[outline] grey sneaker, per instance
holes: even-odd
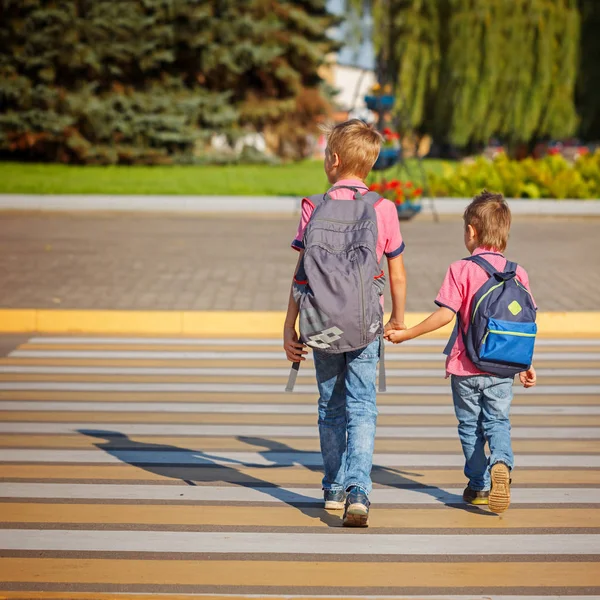
[[[348,527],[368,527],[368,519],[370,503],[366,494],[360,488],[353,486],[348,491],[343,519],[343,526]]]
[[[342,510],[344,506],[346,495],[344,490],[324,490],[324,494],[325,510]]]

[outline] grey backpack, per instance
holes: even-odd
[[[300,341],[307,345],[326,353],[341,353],[362,349],[380,337],[380,391],[385,391],[385,374],[383,362],[383,313],[381,298],[385,285],[385,276],[378,263],[376,251],[378,231],[375,207],[382,199],[377,193],[369,192],[362,195],[358,189],[349,187],[354,193],[354,201],[332,199],[329,193],[312,196],[307,199],[315,208],[304,232],[304,253],[294,279],[293,294],[299,308]],[[294,363],[286,391],[293,391],[299,363]]]

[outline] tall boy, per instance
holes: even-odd
[[[368,526],[369,496],[372,488],[371,473],[377,413],[376,402],[376,374],[381,342],[377,339],[365,347],[334,354],[314,348],[314,360],[320,397],[318,403],[320,445],[324,466],[322,485],[326,509],[345,509],[343,520],[344,526]],[[351,120],[334,127],[328,131],[324,165],[328,179],[332,186],[326,197],[332,200],[362,202],[361,196],[369,191],[364,182],[379,154],[382,140],[380,134],[371,127],[359,120]],[[404,321],[406,290],[406,278],[402,254],[404,249],[395,205],[388,200],[382,199],[374,204],[377,223],[376,261],[380,262],[384,253],[387,257],[392,297],[392,312],[390,320],[383,330],[401,330],[405,328]],[[306,353],[296,330],[296,320],[300,309],[291,291],[284,329],[284,347],[288,359],[293,362],[303,361]],[[302,206],[302,214],[297,234],[291,246],[301,253],[296,272],[304,254],[304,233],[315,208],[306,197]],[[339,297],[333,299],[340,307],[345,304],[346,298]]]
[[[510,501],[510,475],[514,462],[511,444],[509,412],[513,395],[513,377],[493,376],[477,368],[469,357],[463,336],[459,334],[448,355],[446,366],[447,376],[451,376],[451,385],[459,435],[466,461],[464,473],[470,482],[462,495],[465,501],[474,505],[488,504],[493,512],[502,512],[508,508]],[[386,338],[395,343],[400,343],[439,329],[451,322],[456,313],[462,333],[466,333],[472,312],[474,295],[488,280],[488,273],[472,259],[457,261],[450,265],[435,302],[440,307],[420,324],[407,330],[386,332]],[[464,243],[473,258],[479,256],[501,273],[506,269],[507,261],[503,254],[507,244],[511,222],[510,210],[502,195],[484,191],[471,202],[464,214]],[[521,383],[527,388],[536,385],[536,373],[533,366],[519,374]],[[529,291],[528,274],[517,265],[515,278]],[[486,439],[489,445],[491,454],[489,461],[484,450]]]

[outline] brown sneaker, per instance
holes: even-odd
[[[507,510],[510,504],[510,470],[506,464],[499,462],[493,465],[490,472],[491,476],[491,489],[489,495],[489,509],[495,513],[501,513]]]
[[[478,491],[474,490],[467,486],[463,493],[463,500],[467,503],[473,505],[487,505],[489,496],[489,490],[484,490]]]

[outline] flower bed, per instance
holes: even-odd
[[[403,181],[395,179],[389,181],[384,179],[378,182],[371,183],[369,189],[378,193],[390,200],[396,205],[398,215],[400,219],[408,219],[421,211],[421,202],[423,191],[421,187],[415,187],[413,183],[409,181]]]
[[[465,162],[441,175],[429,174],[429,183],[432,195],[439,197],[472,197],[485,188],[503,193],[508,198],[528,198],[577,199],[600,198],[600,150],[593,154],[580,155],[574,162],[570,162],[559,155],[550,155],[538,160],[530,158],[520,161],[511,160],[502,154],[491,161],[481,157],[471,162]]]

